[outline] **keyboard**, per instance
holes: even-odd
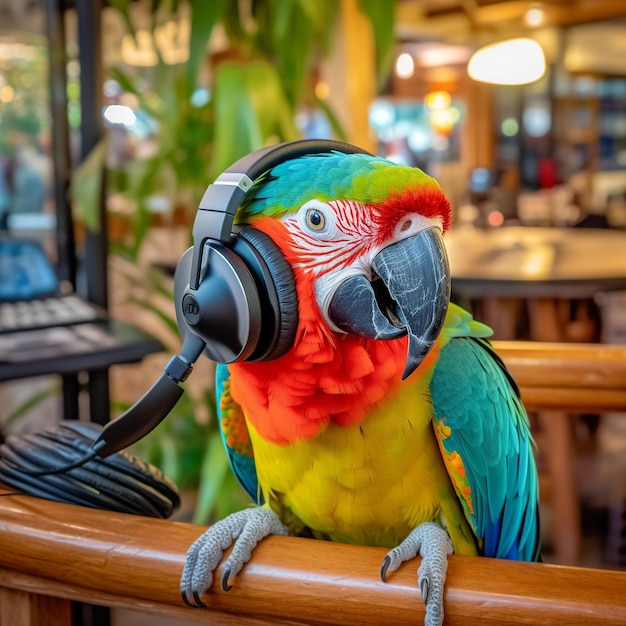
[[[103,318],[103,313],[96,307],[86,302],[74,294],[55,296],[21,301],[5,302],[0,302],[0,334],[14,332],[40,329],[58,326],[91,322]]]

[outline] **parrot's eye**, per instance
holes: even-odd
[[[297,218],[300,228],[305,232],[318,239],[322,238],[327,239],[333,237],[335,232],[335,216],[330,205],[313,198],[300,207]]]
[[[322,212],[315,208],[307,209],[306,216],[306,223],[308,227],[315,231],[320,231],[324,229],[325,225],[325,218]]]

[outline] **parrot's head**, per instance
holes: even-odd
[[[313,308],[318,319],[331,333],[356,335],[374,340],[389,340],[408,335],[408,347],[403,379],[415,370],[436,341],[445,320],[450,294],[450,277],[442,235],[451,223],[450,206],[436,181],[417,168],[399,165],[379,157],[362,154],[333,153],[300,157],[280,164],[258,180],[239,210],[238,220],[252,224],[272,237],[294,269],[300,306]]]

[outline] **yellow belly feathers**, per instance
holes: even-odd
[[[299,441],[289,446],[280,446],[263,441],[248,423],[260,486],[266,500],[297,533],[299,520],[317,536],[341,542],[392,547],[396,545],[414,528],[425,521],[436,521],[445,525],[458,554],[476,554],[473,538],[443,464],[430,423],[431,408],[426,391],[418,384],[404,387],[395,399],[359,424],[346,428],[332,425],[313,439]]]

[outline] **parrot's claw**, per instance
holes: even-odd
[[[288,530],[275,513],[268,508],[251,508],[234,513],[217,522],[198,538],[188,550],[180,582],[182,601],[191,607],[207,607],[200,597],[212,584],[213,574],[223,555],[224,551],[234,544],[233,549],[226,561],[221,581],[221,588],[225,591],[230,591],[229,578],[239,573],[245,563],[249,561],[253,550],[259,541],[270,534],[287,535]]]
[[[381,578],[385,583],[388,572],[393,572],[405,561],[415,558],[418,554],[422,556],[422,561],[418,569],[418,582],[421,594],[426,607],[425,626],[440,626],[443,622],[443,594],[448,562],[447,558],[453,551],[452,543],[446,531],[436,523],[429,522],[422,524],[412,531],[400,545],[390,551],[385,557],[381,565]]]

